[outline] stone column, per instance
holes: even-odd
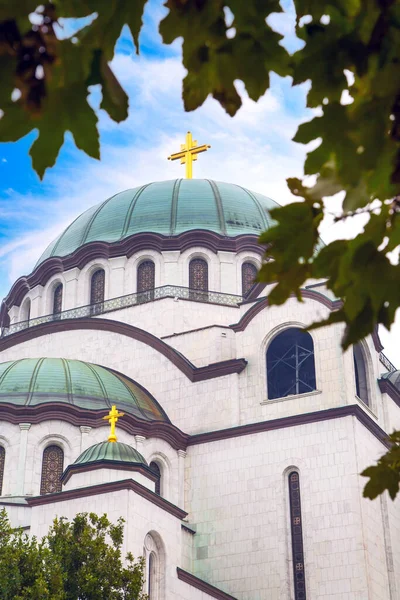
[[[43,315],[46,312],[42,302],[43,286],[37,285],[30,293],[31,304],[30,315],[30,320]]]
[[[164,272],[163,277],[160,283],[161,286],[166,285],[173,285],[182,286],[183,284],[179,270],[178,259],[179,261],[180,251],[169,251],[167,252],[163,252],[162,254],[164,261]]]
[[[179,508],[183,508],[185,503],[184,497],[185,483],[185,470],[184,472],[185,463],[186,451],[180,449],[177,451],[178,457],[178,475],[179,481],[178,504]]]
[[[27,451],[28,436],[28,432],[31,426],[30,423],[19,423],[20,431],[19,456],[17,470],[17,480],[15,494],[22,497],[25,493],[25,474]]]
[[[125,268],[127,260],[128,259],[124,256],[120,257],[112,258],[109,259],[110,269],[110,280],[108,290],[111,291],[111,297],[109,294],[106,298],[114,298],[122,296],[130,292],[126,292],[124,287],[125,279]]]
[[[136,449],[143,457],[143,451],[145,439],[144,435],[135,435]]]
[[[225,252],[219,251],[218,256],[220,260],[220,291],[224,293],[237,294],[242,292],[238,292],[237,279],[237,270],[235,259],[235,255],[230,252]]]
[[[64,272],[65,288],[63,291],[63,310],[69,310],[75,308],[82,303],[78,301],[78,280],[80,271],[78,268],[74,268]]]
[[[80,452],[82,453],[85,449],[87,449],[89,445],[88,440],[88,436],[90,433],[92,429],[92,427],[88,426],[80,426],[81,436]]]

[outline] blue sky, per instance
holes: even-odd
[[[194,177],[207,177],[237,183],[267,195],[282,204],[292,199],[285,182],[287,176],[301,176],[306,148],[291,141],[299,123],[310,119],[313,113],[305,107],[307,85],[292,88],[290,80],[272,76],[270,91],[256,104],[244,94],[243,106],[234,118],[228,117],[218,103],[209,98],[196,112],[184,113],[181,96],[182,79],[186,73],[181,64],[181,46],[179,40],[171,46],[162,45],[157,25],[166,12],[161,0],[150,0],[147,6],[140,41],[140,56],[136,55],[128,30],[124,31],[118,43],[112,67],[130,97],[130,114],[126,121],[117,125],[102,111],[98,112],[100,126],[101,162],[91,159],[78,150],[68,133],[55,167],[48,170],[42,183],[32,169],[28,150],[35,137],[33,133],[16,143],[0,144],[0,297],[6,295],[13,282],[20,276],[29,273],[46,245],[83,210],[119,191],[151,181],[184,176],[179,160],[174,163],[167,161],[167,156],[178,149],[188,129],[200,143],[212,144],[211,150],[200,156],[195,166]],[[284,43],[290,52],[302,45],[294,36],[294,15],[290,0],[283,0],[285,14],[272,16],[269,22],[276,30],[285,35]],[[337,237],[350,237],[358,231],[360,223],[333,224],[333,214],[340,208],[340,198],[332,201],[332,215],[326,219],[322,229],[322,238],[328,242]],[[383,336],[389,357],[396,362],[396,340],[400,341],[400,332]],[[91,100],[95,107],[98,102],[98,92],[94,89]],[[69,32],[73,25],[67,23],[64,31]]]

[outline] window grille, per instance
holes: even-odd
[[[63,470],[64,452],[59,446],[51,445],[46,448],[43,453],[41,484],[40,495],[57,492],[60,492],[62,488],[61,479],[60,480]]]
[[[189,298],[193,300],[203,301],[207,301],[208,295],[208,264],[204,259],[196,258],[189,262],[189,286],[190,290],[189,294]]]
[[[242,296],[245,296],[253,286],[255,282],[255,278],[257,274],[257,267],[253,264],[245,261],[242,265]]]
[[[57,315],[62,312],[62,306],[63,290],[63,286],[60,282],[60,284],[58,284],[54,290],[53,301],[53,315]]]
[[[358,344],[353,347],[353,355],[355,374],[356,395],[369,407],[369,402],[368,385],[366,364],[361,344]]]
[[[91,314],[100,314],[102,311],[102,304],[104,301],[105,277],[105,273],[103,269],[97,269],[93,274],[91,278],[90,302],[91,308]]]
[[[302,520],[299,475],[297,472],[290,472],[289,477],[290,520],[291,530],[293,568],[294,590],[294,596],[295,600],[306,600],[305,576]]]
[[[150,466],[150,468],[157,477],[157,479],[155,483],[155,492],[157,495],[161,495],[161,471],[159,466],[156,462],[152,461],[149,466]]]
[[[268,399],[281,398],[290,395],[307,393],[316,389],[316,383],[314,353],[313,340],[309,333],[299,328],[290,328],[277,335],[270,344],[267,351],[267,369]]]
[[[152,260],[146,260],[141,263],[138,267],[137,272],[137,292],[143,294],[137,299],[140,301],[154,300],[155,277],[155,266]]]
[[[4,447],[0,446],[0,497],[2,493],[2,488],[4,476],[5,456],[5,451]]]

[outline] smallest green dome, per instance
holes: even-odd
[[[127,444],[116,442],[110,442],[106,441],[94,445],[85,450],[75,461],[73,465],[83,465],[98,462],[123,462],[131,464],[142,464],[147,466],[147,463],[143,456],[135,449]]]

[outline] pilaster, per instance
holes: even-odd
[[[92,427],[88,426],[80,426],[81,436],[80,452],[82,453],[83,451],[89,447],[89,442],[88,438],[90,433],[92,429]]]
[[[65,286],[63,302],[63,310],[67,310],[72,309],[77,307],[78,284],[78,280],[80,271],[77,267],[69,270],[64,273]]]
[[[225,293],[238,294],[238,290],[236,272],[236,257],[234,253],[228,252],[219,251],[218,256],[220,260],[220,288],[221,292]]]
[[[124,289],[125,269],[127,261],[127,256],[120,256],[122,257],[109,258],[110,270],[110,279],[109,290],[112,290],[112,298],[122,296],[126,293]]]
[[[25,475],[27,452],[28,434],[31,424],[29,423],[19,423],[20,431],[20,435],[19,454],[17,470],[17,482],[16,486],[15,495],[21,496],[25,495]]]
[[[180,252],[178,251],[168,251],[166,252],[162,252],[164,263],[164,276],[161,285],[173,285],[182,286],[182,282],[180,277],[178,261],[179,260]]]
[[[178,477],[179,481],[178,500],[178,506],[182,508],[184,507],[184,492],[185,474],[184,469],[185,463],[186,451],[180,449],[177,451],[178,457]]]

